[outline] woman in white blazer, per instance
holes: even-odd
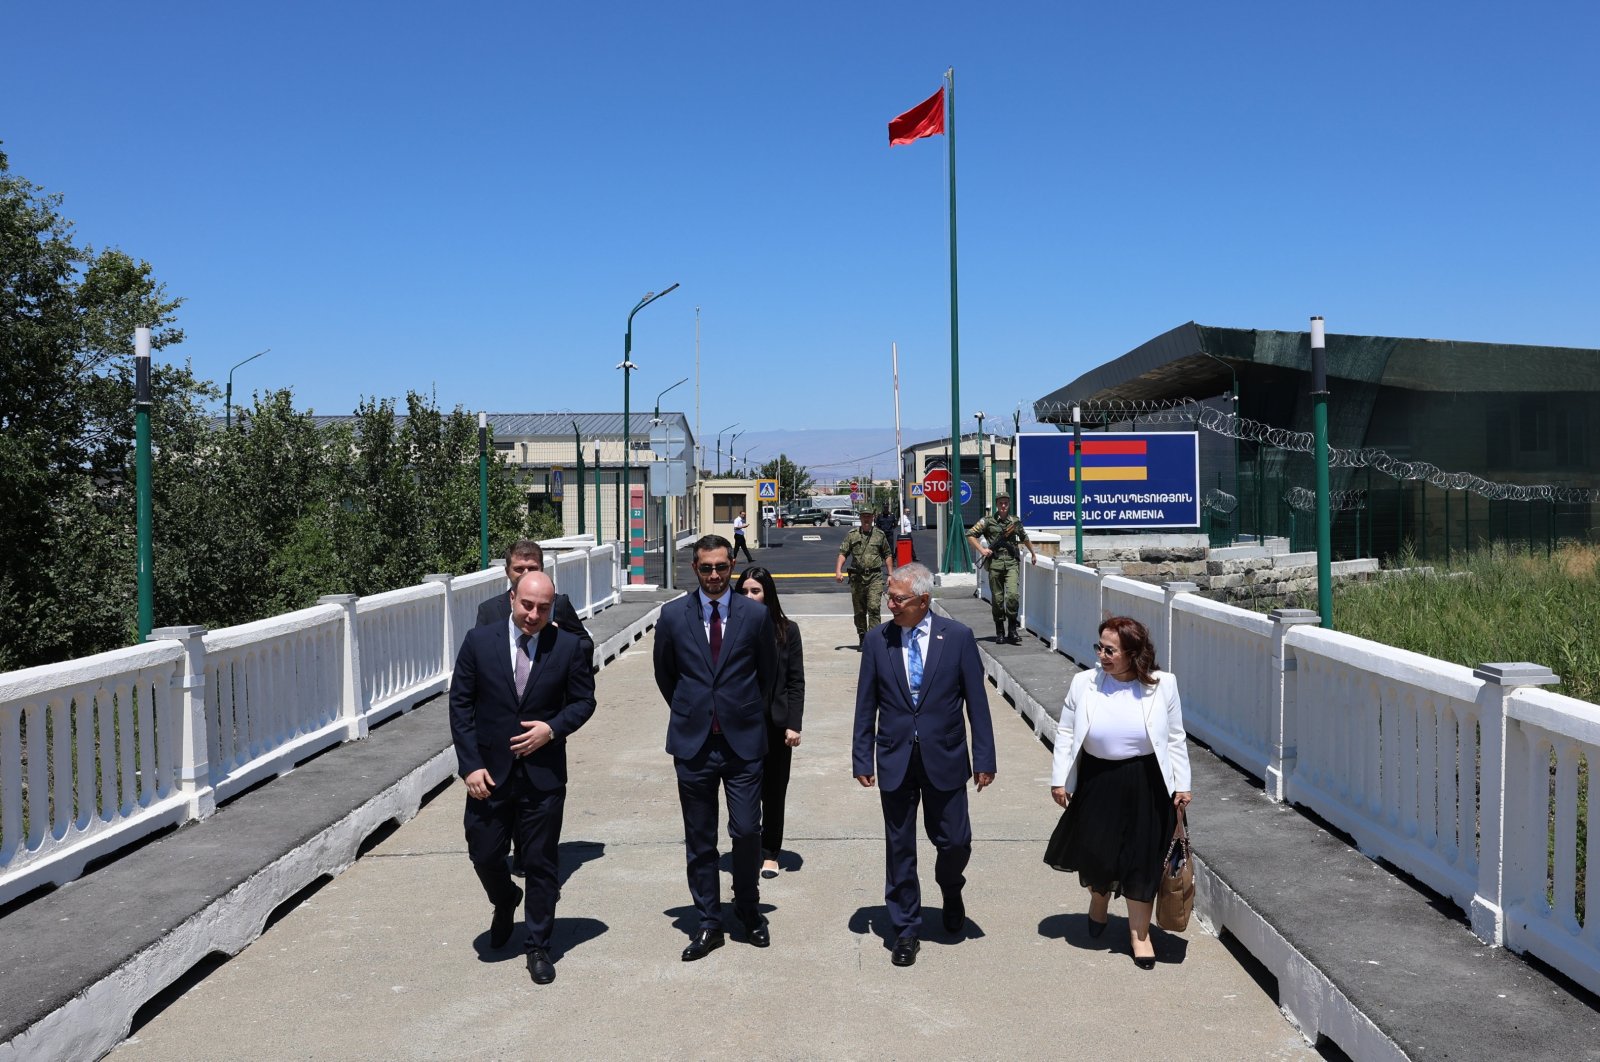
[[[1103,620],[1095,648],[1100,666],[1075,676],[1061,711],[1054,747],[1051,795],[1064,812],[1046,848],[1045,863],[1060,871],[1078,871],[1081,883],[1090,891],[1088,927],[1091,938],[1105,932],[1112,893],[1126,898],[1132,956],[1139,969],[1154,969],[1155,960],[1149,927],[1164,858],[1180,811],[1190,803],[1190,769],[1176,678],[1158,669],[1147,628],[1127,616]]]

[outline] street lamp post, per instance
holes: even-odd
[[[577,530],[579,535],[585,534],[584,494],[585,490],[584,477],[584,461],[582,447],[581,434],[578,423],[574,417],[572,424],[574,429],[578,495],[577,506],[578,513]]]
[[[226,387],[225,398],[225,429],[231,429],[231,404],[233,372],[238,368],[270,351],[270,347],[253,355],[234,365],[229,371]]]
[[[734,470],[734,456],[736,452],[735,445],[738,438],[749,429],[742,429],[730,436],[728,449],[729,469],[730,476]]]
[[[977,424],[977,453],[978,457],[977,480],[977,492],[982,495],[984,478],[983,473],[983,422],[988,414],[981,410],[975,413]],[[980,501],[980,511],[987,511],[984,504]],[[992,498],[990,498],[988,503],[992,505]]]
[[[150,420],[153,403],[151,385],[151,328],[139,325],[135,330],[136,529],[137,562],[137,623],[139,640],[143,641],[148,637],[153,626],[153,498],[151,480],[151,455]]]
[[[631,444],[630,393],[631,371],[638,366],[631,362],[631,334],[633,317],[645,306],[679,287],[677,282],[659,292],[648,292],[628,314],[626,327],[624,360],[617,367],[624,370],[623,457],[622,477],[623,497],[618,513],[618,541],[624,545],[623,554],[631,568],[631,549],[623,533],[623,509],[630,505],[630,458]],[[642,577],[642,569],[638,574]]]
[[[662,550],[663,554],[664,584],[668,590],[675,589],[673,568],[675,558],[666,498],[662,497],[661,514],[663,530]],[[678,386],[688,382],[688,378],[683,378],[659,392],[656,397],[652,422],[653,426],[661,424],[660,403],[662,396]]]
[[[479,475],[480,538],[480,569],[489,568],[488,482],[488,449],[487,440],[488,432],[486,411],[479,411],[478,418]]]
[[[735,422],[718,431],[717,440],[717,463],[716,474],[720,476],[721,472],[722,435],[733,428],[739,426],[739,422]]]

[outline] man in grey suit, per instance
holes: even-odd
[[[519,579],[528,572],[542,572],[544,565],[544,549],[536,540],[520,539],[513,542],[506,550],[505,569],[509,584],[507,593],[491,597],[480,604],[476,614],[475,626],[504,625],[510,618],[512,612],[510,588],[514,588]],[[557,627],[575,634],[592,643],[591,638],[567,595],[556,593],[552,609],[552,621]]]
[[[655,631],[654,664],[656,683],[669,707],[666,750],[673,756],[684,823],[688,883],[700,924],[680,958],[696,962],[724,944],[718,864],[719,789],[726,792],[732,853],[734,910],[752,945],[765,948],[770,942],[768,925],[758,911],[761,840],[761,793],[763,759],[767,750],[767,705],[777,674],[777,647],[768,609],[732,591],[732,545],[719,535],[706,535],[694,544],[693,554],[699,589],[664,605]]]
[[[533,571],[523,576],[512,592],[512,614],[506,625],[477,627],[467,633],[456,661],[449,693],[449,715],[453,743],[468,796],[464,818],[468,854],[494,910],[488,941],[496,949],[510,942],[517,904],[525,897],[512,880],[505,858],[515,839],[516,861],[526,880],[524,952],[533,982],[547,985],[556,976],[549,951],[558,894],[558,849],[567,784],[566,739],[589,719],[595,708],[595,682],[588,643],[549,622],[555,590],[547,575]]]
[[[978,793],[993,782],[996,771],[994,739],[982,667],[972,631],[961,623],[930,613],[932,576],[926,566],[913,562],[894,570],[888,581],[888,603],[893,619],[871,630],[864,639],[858,682],[853,741],[853,772],[862,787],[879,787],[886,832],[886,908],[897,935],[891,958],[895,966],[913,965],[920,947],[921,906],[917,862],[917,810],[925,802],[924,826],[936,849],[935,876],[943,894],[943,924],[948,933],[961,933],[966,921],[963,890],[972,841],[966,784],[971,777]]]

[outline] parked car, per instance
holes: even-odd
[[[837,508],[828,512],[828,517],[827,521],[830,526],[854,526],[857,522],[858,517],[853,510],[845,508]]]
[[[829,521],[829,513],[823,509],[815,508],[806,508],[798,511],[789,522],[794,525],[802,525],[821,526]]]

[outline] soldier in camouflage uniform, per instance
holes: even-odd
[[[885,590],[886,564],[892,552],[888,538],[874,526],[872,509],[863,509],[859,511],[860,526],[846,534],[836,564],[835,580],[841,582],[849,577],[859,646],[864,640],[866,633],[880,622],[880,607]]]
[[[1037,561],[1037,555],[1020,521],[1009,514],[1010,498],[1002,493],[995,498],[996,511],[994,515],[984,517],[969,530],[968,541],[981,556],[980,565],[987,564],[991,594],[992,613],[996,628],[996,642],[1020,645],[1018,612],[1020,580],[1020,546],[1026,545],[1032,560]],[[978,544],[979,535],[987,540],[988,546]]]

